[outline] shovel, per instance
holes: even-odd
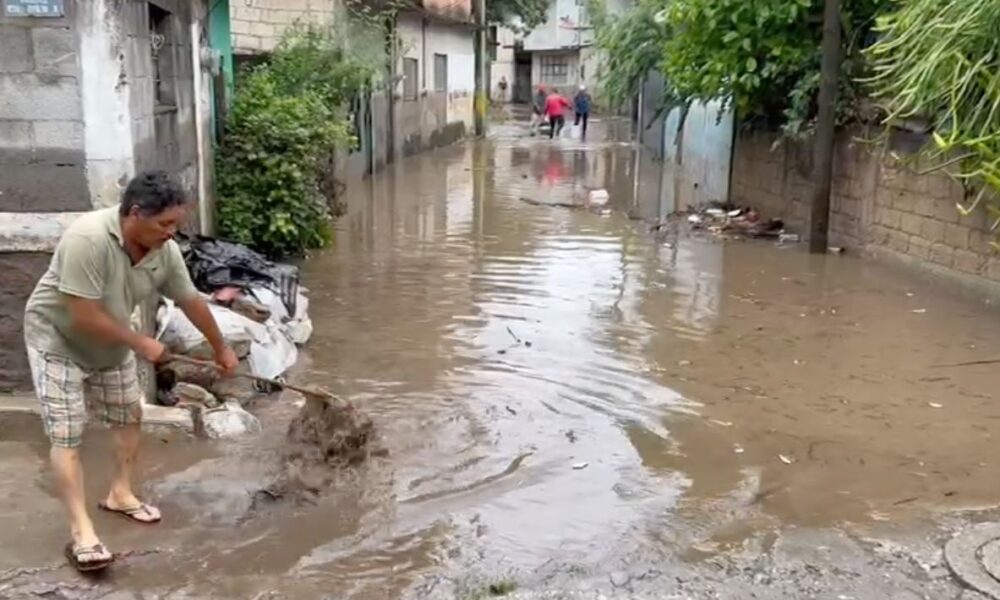
[[[276,388],[294,391],[304,396],[307,400],[329,405],[333,408],[343,410],[352,410],[353,406],[345,400],[323,390],[303,387],[293,385],[249,373],[236,372],[232,376],[239,377],[268,384]],[[174,361],[202,367],[218,369],[218,365],[213,362],[189,357],[184,355],[168,354],[162,359],[164,363]]]

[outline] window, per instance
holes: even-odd
[[[448,92],[448,80],[447,76],[448,64],[448,57],[444,54],[434,54],[434,88],[435,92]]]
[[[568,69],[568,64],[566,56],[562,55],[542,55],[540,58],[540,77],[543,82],[556,84],[565,83],[567,79]]]
[[[176,71],[174,45],[171,13],[149,2],[148,8],[150,44],[154,99],[155,105],[153,110],[170,110],[176,107],[175,91]]]
[[[418,96],[418,60],[414,58],[403,58],[403,100],[416,100]]]

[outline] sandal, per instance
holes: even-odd
[[[158,509],[145,503],[141,503],[137,506],[125,509],[120,509],[112,508],[104,502],[100,502],[98,506],[101,510],[120,515],[134,522],[148,525],[155,524],[161,521],[161,516]]]
[[[106,568],[114,562],[114,555],[107,551],[103,544],[96,544],[92,546],[84,546],[69,542],[65,548],[65,555],[70,562],[78,571],[83,572],[97,571]],[[84,560],[88,556],[98,556],[102,558]]]

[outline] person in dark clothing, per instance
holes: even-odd
[[[581,138],[585,138],[587,131],[590,111],[592,102],[585,85],[581,85],[574,99],[575,120],[574,124],[578,126],[582,123]]]
[[[533,98],[532,109],[533,110],[530,128],[531,135],[535,135],[545,119],[545,107],[547,95],[543,86],[539,86],[535,95]]]

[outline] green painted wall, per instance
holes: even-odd
[[[221,54],[222,71],[224,76],[224,89],[220,90],[213,80],[212,92],[214,96],[224,94],[225,106],[229,106],[234,90],[234,70],[229,0],[210,0],[209,17],[209,43],[212,48],[218,50]],[[219,130],[216,126],[217,112],[216,103],[212,105],[213,132]]]

